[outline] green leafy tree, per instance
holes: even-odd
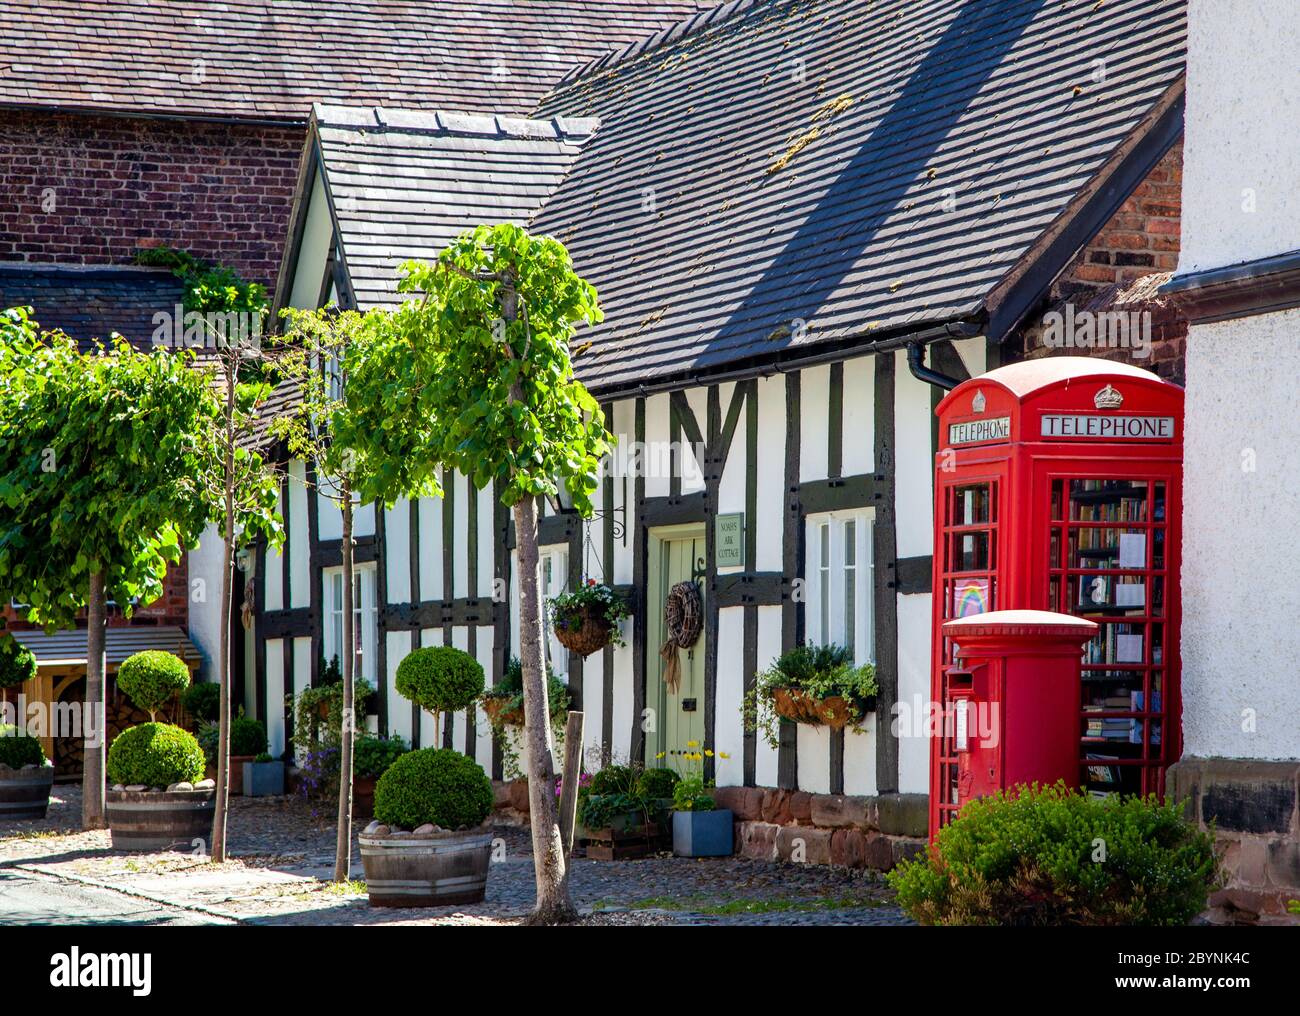
[[[207,438],[220,407],[205,377],[190,368],[188,354],[138,352],[119,339],[109,349],[82,353],[74,341],[60,334],[40,336],[24,312],[11,310],[0,315],[0,595],[28,604],[27,617],[51,629],[75,626],[80,610],[87,611],[87,703],[89,707],[84,781],[83,827],[101,828],[104,820],[104,636],[107,600],[111,597],[128,616],[135,601],[149,603],[161,596],[167,567],[196,543],[214,508],[206,493],[217,453]]]
[[[327,308],[313,311],[286,310],[287,321],[275,361],[275,372],[296,391],[295,409],[278,417],[271,425],[271,433],[285,441],[289,455],[315,464],[314,489],[339,506],[342,517],[342,634],[344,647],[355,645],[353,592],[355,580],[353,537],[355,511],[363,502],[391,501],[408,492],[420,493],[437,489],[431,470],[420,467],[419,447],[429,428],[419,421],[409,421],[409,430],[397,433],[381,417],[380,394],[365,379],[382,378],[391,365],[392,343],[387,340],[387,314],[380,309],[364,313]],[[335,881],[347,881],[350,869],[353,762],[356,728],[355,653],[342,652],[343,701]],[[372,428],[387,428],[385,440],[370,439],[360,444],[354,439]]]
[[[538,499],[557,496],[562,483],[579,513],[590,517],[600,461],[612,441],[598,404],[574,374],[569,344],[578,323],[602,320],[594,288],[576,273],[566,248],[552,237],[535,237],[519,226],[505,224],[479,227],[458,237],[434,263],[408,262],[398,289],[421,297],[407,302],[391,317],[396,344],[388,359],[394,373],[368,380],[395,429],[412,417],[429,422],[424,462],[460,471],[480,489],[493,483],[497,497],[513,510],[520,576],[520,635],[525,713],[525,743],[537,893],[535,923],[556,923],[574,918],[555,794],[556,775],[549,721],[537,547]],[[352,435],[354,445],[393,440],[382,428],[373,435]]]

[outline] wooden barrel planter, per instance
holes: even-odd
[[[106,813],[114,849],[138,851],[193,850],[197,841],[201,841],[205,851],[210,847],[214,815],[215,789],[157,792],[143,791],[109,791],[106,796]]]
[[[0,823],[9,820],[39,820],[46,816],[55,768],[47,765],[26,769],[10,770],[0,769]]]
[[[376,907],[427,907],[481,902],[484,898],[491,853],[492,834],[489,830],[419,835],[412,834],[361,835],[359,839],[370,905]]]

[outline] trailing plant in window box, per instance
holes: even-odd
[[[957,818],[941,830],[925,858],[902,862],[888,877],[902,907],[921,924],[1035,926],[1074,925],[1183,925],[1204,910],[1218,874],[1212,835],[1185,820],[1181,804],[1136,796],[1097,798],[1059,783],[1051,787],[1025,786],[968,802]]]
[[[619,627],[621,620],[631,614],[627,603],[608,586],[588,578],[579,588],[548,600],[551,623],[557,640],[571,651],[585,657],[609,645],[625,646]]]
[[[507,664],[501,680],[481,696],[480,703],[501,749],[504,778],[515,779],[523,776],[514,729],[521,728],[524,721],[522,674],[522,662],[517,658],[512,658]],[[568,687],[548,667],[548,708],[553,736],[557,749],[562,747],[571,697]]]
[[[778,747],[778,717],[813,725],[823,725],[839,730],[849,727],[857,729],[875,707],[878,690],[874,664],[855,665],[851,648],[832,644],[817,646],[810,643],[796,646],[782,654],[769,668],[758,675],[753,689],[745,695],[741,709],[746,731],[760,731],[770,746]]]

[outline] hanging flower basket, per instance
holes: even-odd
[[[573,592],[565,593],[548,601],[555,638],[568,650],[585,657],[610,645],[624,645],[618,630],[619,621],[630,614],[627,605],[611,588],[592,579],[588,579]]]
[[[606,618],[604,608],[591,604],[578,606],[563,614],[557,613],[554,624],[555,637],[565,648],[585,658],[610,644],[612,627]]]

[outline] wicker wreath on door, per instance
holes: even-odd
[[[703,619],[702,599],[697,585],[689,580],[678,583],[671,588],[666,598],[664,618],[666,639],[661,648],[660,655],[666,664],[664,675],[665,684],[670,692],[676,693],[680,680],[679,649],[689,649],[697,642],[702,631]]]

